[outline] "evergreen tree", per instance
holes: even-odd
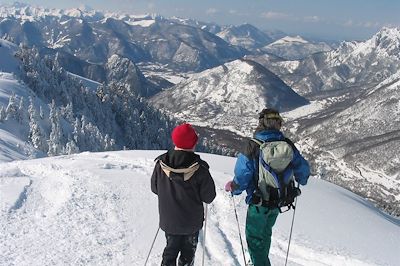
[[[6,118],[6,113],[5,109],[1,104],[0,109],[0,122],[3,122]]]
[[[75,118],[74,120],[74,115],[72,102],[71,102],[67,104],[67,106],[62,109],[62,114],[65,119],[69,122],[71,123],[74,122]]]
[[[108,134],[106,134],[104,140],[104,150],[106,151],[110,151],[114,149],[115,144],[115,140],[111,138],[110,137]]]
[[[28,109],[29,119],[29,138],[33,146],[34,147],[42,151],[47,151],[47,147],[44,134],[42,133],[42,129],[40,128],[38,120],[38,116],[33,102],[33,100],[30,96],[29,100],[30,102]]]
[[[25,116],[24,98],[23,96],[22,96],[21,95],[17,111],[15,116],[16,122],[17,120],[20,124],[24,124],[23,123]]]
[[[74,140],[75,139],[70,138],[66,145],[65,150],[65,151],[68,155],[72,154],[79,153],[79,148],[76,144]]]
[[[79,146],[77,147],[82,147],[82,138],[81,136],[82,128],[80,119],[76,117],[73,126],[73,138],[74,142]]]
[[[9,97],[9,102],[6,109],[6,120],[16,119],[17,115],[18,109],[16,102],[16,97],[14,93]]]
[[[129,84],[124,80],[109,79],[107,84],[102,84],[95,93],[83,86],[81,82],[68,74],[59,64],[60,60],[52,60],[53,55],[41,55],[36,48],[29,49],[21,46],[21,50],[17,55],[23,63],[21,74],[24,82],[31,88],[42,101],[51,102],[54,107],[50,115],[50,122],[51,132],[41,132],[46,136],[50,135],[48,150],[50,154],[60,154],[60,150],[67,149],[67,145],[72,139],[80,151],[88,150],[93,151],[116,149],[125,146],[129,149],[136,148],[166,149],[170,144],[170,133],[175,123],[159,112],[148,106],[145,100],[137,95],[140,89],[136,88],[137,84]],[[45,111],[40,106],[37,124],[42,125],[47,123]],[[70,139],[66,140],[62,133],[71,135]],[[59,113],[56,117],[54,113]]]
[[[63,154],[64,151],[62,141],[62,130],[60,124],[59,112],[58,111],[55,105],[55,104],[54,100],[50,105],[50,115],[51,131],[48,143],[49,148],[48,150],[48,154],[49,156],[53,156]]]

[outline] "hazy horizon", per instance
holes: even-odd
[[[400,27],[400,17],[397,13],[400,9],[400,1],[388,0],[377,1],[373,0],[354,0],[350,1],[340,0],[335,1],[321,0],[305,0],[301,1],[287,0],[278,1],[272,0],[253,0],[249,2],[237,0],[221,0],[217,2],[209,0],[200,1],[170,0],[112,0],[106,1],[92,0],[86,1],[74,0],[62,1],[39,0],[21,1],[34,6],[52,8],[77,8],[83,5],[89,6],[95,10],[121,12],[133,14],[142,14],[155,13],[167,17],[175,16],[185,18],[190,18],[206,22],[212,22],[222,25],[237,25],[249,23],[263,30],[279,30],[292,35],[298,34],[309,38],[329,40],[363,40],[369,38],[380,29],[385,26],[392,27]],[[16,1],[4,0],[2,4],[11,4]]]

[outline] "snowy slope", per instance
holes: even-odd
[[[16,51],[18,47],[14,44],[4,40],[0,39],[0,72],[6,72],[10,73],[16,71],[18,67],[18,63],[17,59],[13,56]]]
[[[244,24],[236,26],[227,26],[223,28],[220,32],[216,33],[216,35],[233,45],[241,46],[249,50],[254,50],[258,48],[262,47],[272,42],[273,40],[268,34],[260,30],[254,26],[250,24]]]
[[[0,39],[0,109],[3,107],[5,111],[9,103],[9,99],[11,95],[15,95],[15,101],[18,105],[22,96],[27,102],[30,97],[34,98],[35,105],[44,105],[27,86],[20,81],[16,76],[20,64],[17,58],[14,56],[18,48],[16,45],[10,42]],[[27,137],[29,130],[29,125],[20,124],[12,120],[10,121],[0,121],[0,161],[11,161],[17,159],[26,159],[32,156],[40,156],[41,154],[31,145],[27,143]]]
[[[332,49],[327,43],[321,42],[314,42],[306,40],[300,36],[286,36],[274,42],[269,44],[261,49],[263,51],[274,54],[281,57],[291,60],[300,59],[304,58],[312,54],[320,52],[326,52]]]
[[[78,155],[4,163],[0,164],[0,255],[0,265],[143,265],[157,229],[158,222],[157,197],[150,192],[150,177],[154,163],[153,159],[162,151],[123,151],[102,153],[83,153]],[[329,183],[311,178],[298,202],[294,231],[288,265],[398,265],[398,248],[400,244],[400,221],[383,214],[361,198],[348,191]],[[209,207],[205,260],[205,265],[242,265],[241,248],[231,198],[222,189],[225,182],[232,177],[235,159],[202,153],[203,158],[209,162],[217,188],[217,198]],[[272,265],[283,265],[292,213],[281,214],[274,229],[271,255]],[[159,265],[165,240],[161,231],[152,251],[148,265]],[[235,198],[241,229],[243,235],[246,208],[243,196]],[[202,246],[200,242],[197,252],[196,266],[201,265]]]
[[[396,215],[400,215],[400,171],[399,167],[400,157],[399,153],[400,145],[400,71],[383,82],[360,95],[354,99],[343,102],[332,103],[324,106],[320,111],[297,120],[296,124],[301,127],[297,132],[293,129],[294,134],[312,149],[311,153],[315,159],[316,168],[321,172],[325,179],[347,188],[375,202],[382,208]],[[300,112],[300,110],[294,110],[289,116]]]
[[[32,146],[28,141],[29,124],[26,123],[22,124],[12,120],[10,121],[0,121],[0,161],[12,161],[16,159],[26,159],[30,157],[42,156],[43,154]],[[0,108],[3,107],[5,111],[8,104],[10,95],[15,95],[18,104],[22,96],[25,100],[26,107],[29,97],[33,97],[35,106],[43,106],[46,111],[47,109],[46,105],[38,98],[35,95],[26,85],[21,82],[11,73],[0,72]]]
[[[75,78],[81,82],[86,87],[94,91],[96,91],[101,84],[102,83],[97,82],[87,78],[77,75],[73,73],[68,72],[68,76],[69,75]]]

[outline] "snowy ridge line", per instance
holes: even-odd
[[[19,5],[14,3],[14,5],[4,5],[0,4],[0,16],[6,19],[9,17],[14,17],[22,20],[23,21],[30,21],[30,22],[45,18],[49,16],[60,18],[66,17],[70,18],[82,18],[97,21],[105,21],[109,18],[117,19],[123,21],[128,25],[146,27],[151,26],[157,19],[161,20],[165,18],[161,15],[157,14],[128,14],[125,12],[112,12],[99,10],[95,10],[87,6],[82,5],[78,8],[63,9],[55,8],[48,8],[26,4]],[[62,23],[66,23],[68,21],[63,19]]]
[[[0,169],[0,195],[8,191],[8,200],[0,199],[0,204],[14,205],[28,183],[32,180],[21,208],[11,210],[0,208],[0,265],[46,265],[50,264],[125,265],[142,266],[158,225],[157,198],[150,190],[150,178],[154,165],[154,160],[162,151],[122,151],[118,152],[94,153],[87,152],[74,155],[4,163]],[[400,245],[398,237],[400,226],[397,219],[389,221],[363,199],[346,190],[326,182],[311,178],[308,186],[304,187],[298,206],[291,250],[289,258],[291,265],[319,266],[324,265],[395,265],[397,258],[394,249]],[[226,265],[239,266],[242,262],[242,255],[231,198],[223,189],[225,182],[232,178],[235,158],[206,154],[199,154],[208,162],[217,187],[217,198],[209,207],[208,217],[205,265]],[[271,258],[273,264],[279,265],[284,262],[291,217],[290,213],[280,215],[274,228]],[[159,265],[165,240],[161,233],[157,239],[149,260],[149,265]],[[242,196],[235,198],[241,230],[244,230],[247,207]],[[201,241],[197,249],[195,266],[201,266],[202,248]],[[21,179],[22,183],[9,182]]]

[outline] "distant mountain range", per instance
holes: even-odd
[[[302,60],[284,61],[279,61],[268,58],[264,55],[248,57],[258,62],[275,73],[297,92],[302,95],[317,95],[322,92],[329,93],[334,93],[340,90],[348,91],[357,88],[363,89],[370,88],[375,86],[397,72],[400,64],[400,29],[396,28],[383,28],[370,39],[362,42],[342,42],[339,47],[331,51],[318,53],[312,55]]]
[[[291,44],[267,49],[266,46],[285,36],[284,32],[272,31],[263,31],[249,24],[221,26],[213,23],[207,23],[189,19],[175,18],[168,18],[158,15],[143,15],[139,16],[113,13],[103,13],[86,7],[66,10],[41,8],[23,4],[16,4],[11,6],[0,6],[0,36],[6,36],[14,42],[43,47],[66,53],[84,62],[80,64],[104,64],[111,55],[116,54],[129,59],[134,63],[147,62],[166,64],[171,68],[181,71],[201,71],[240,58],[246,54],[259,53],[259,49],[273,50],[280,56],[286,49],[288,55],[293,54],[309,55],[313,52],[325,51],[329,45],[323,44],[318,45],[309,43],[305,44]],[[91,77],[101,81],[99,77]],[[88,78],[90,73],[84,73]]]
[[[144,16],[140,17],[76,9],[64,10],[35,8],[31,6],[17,7],[8,7],[2,6],[0,10],[0,36],[6,36],[15,42],[49,48],[65,52],[91,64],[105,63],[111,55],[118,54],[129,59],[134,62],[148,61],[171,64],[174,68],[185,71],[192,70],[201,70],[215,66],[227,61],[239,58],[244,55],[244,50],[231,45],[209,32],[198,28],[178,23],[173,20],[166,19],[160,16]]]

